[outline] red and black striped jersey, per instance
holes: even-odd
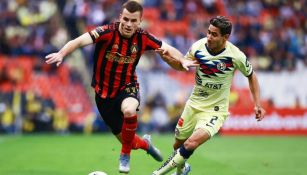
[[[119,31],[119,22],[107,25],[101,26],[89,32],[90,35],[96,45],[94,55],[94,64],[92,82],[92,86],[95,90],[95,92],[103,98],[111,98],[115,97],[119,90],[127,84],[132,83],[137,83],[137,78],[135,70],[141,56],[146,50],[154,50],[162,46],[162,42],[149,33],[140,28],[129,38],[122,37]]]

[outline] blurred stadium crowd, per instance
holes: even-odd
[[[49,53],[57,51],[68,41],[95,27],[117,20],[122,4],[126,1],[120,0],[10,0],[0,2],[0,133],[26,133],[46,131],[55,131],[63,134],[72,131],[89,133],[95,131],[107,131],[106,127],[101,120],[93,102],[93,93],[89,85],[91,77],[93,46],[88,46],[75,52],[66,60],[64,65],[58,68],[44,64],[44,57]],[[307,23],[306,16],[307,0],[251,0],[247,1],[241,0],[145,0],[140,1],[145,7],[142,27],[178,49],[185,54],[193,42],[205,36],[210,17],[218,15],[228,16],[233,22],[234,26],[230,41],[244,51],[259,74],[264,104],[271,108],[307,108],[307,82],[303,75],[307,73]],[[172,70],[157,56],[151,52],[142,57],[138,69],[142,100],[140,116],[140,130],[145,132],[156,131],[163,132],[172,131],[194,82],[193,71],[185,73]],[[234,84],[231,96],[231,108],[249,108],[253,105],[246,88],[247,84],[239,74],[234,80]],[[246,98],[243,103],[241,98]]]

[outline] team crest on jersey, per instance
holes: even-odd
[[[226,68],[226,64],[223,62],[221,62],[217,64],[217,69],[221,71],[224,71]]]
[[[138,48],[136,44],[133,44],[130,49],[131,53],[134,54],[138,51]]]
[[[234,66],[231,57],[226,57],[222,58],[212,61],[208,59],[203,59],[207,56],[202,55],[200,51],[196,51],[195,56],[195,57],[198,61],[200,64],[200,71],[204,74],[203,76],[210,78],[214,76],[218,76],[218,74],[225,74],[226,71],[231,71]]]

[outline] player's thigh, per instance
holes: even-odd
[[[210,113],[202,112],[197,114],[198,121],[195,127],[195,130],[200,129],[201,129],[207,132],[210,136],[211,137],[215,135],[220,129],[224,123],[228,115],[229,114],[221,113]]]
[[[183,111],[181,116],[178,121],[177,124],[175,131],[175,138],[179,140],[186,140],[192,134],[197,122],[195,117],[194,117],[197,112],[199,112],[190,106],[191,105],[186,104],[186,105]]]
[[[101,117],[111,130],[114,135],[117,135],[121,133],[121,130],[123,122],[123,117],[121,111],[117,109],[116,105],[116,101],[109,99],[103,99],[96,95],[95,99],[97,107]]]

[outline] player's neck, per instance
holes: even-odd
[[[226,43],[224,43],[221,47],[212,49],[209,48],[207,44],[205,44],[207,51],[212,55],[217,55],[221,53],[225,50]]]

